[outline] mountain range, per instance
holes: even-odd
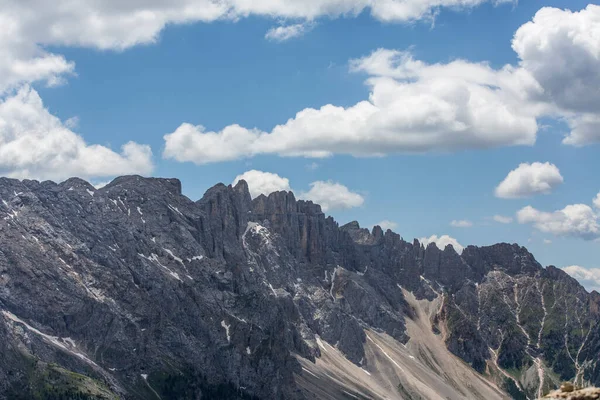
[[[426,246],[375,226],[371,231],[354,222],[341,226],[313,202],[297,200],[292,192],[277,192],[252,199],[245,180],[233,186],[215,185],[197,202],[183,196],[179,180],[123,176],[99,189],[76,177],[60,183],[0,178],[0,399],[536,399],[568,380],[578,384],[600,384],[600,293],[588,293],[577,281],[555,266],[542,267],[523,246],[504,243],[485,247],[467,246],[460,254],[450,245],[441,250],[433,243]]]

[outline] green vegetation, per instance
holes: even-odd
[[[29,370],[27,378],[19,384],[14,385],[8,393],[8,398],[16,400],[115,400],[119,398],[104,384],[94,379],[65,369],[54,364],[49,364],[33,361]]]

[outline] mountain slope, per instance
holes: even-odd
[[[556,267],[542,268],[527,250],[516,245],[501,244],[482,248],[470,246],[459,256],[450,245],[446,249],[405,242],[398,234],[375,227],[371,233],[354,222],[341,227],[312,202],[296,201],[292,193],[281,192],[251,199],[245,181],[233,187],[218,184],[195,203],[181,194],[181,184],[175,179],[150,179],[132,176],[118,178],[100,190],[77,178],[60,183],[0,179],[0,398],[58,398],[56,393],[76,393],[82,398],[166,399],[170,398],[281,399],[324,398],[533,398],[555,386],[562,378],[599,384],[600,330],[597,323],[600,302],[598,293],[589,294],[574,280]]]

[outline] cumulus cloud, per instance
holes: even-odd
[[[264,37],[267,39],[276,42],[282,42],[305,35],[308,32],[313,29],[314,25],[313,23],[306,22],[302,23],[282,26],[274,27],[268,30]]]
[[[600,237],[600,226],[597,215],[590,206],[583,204],[567,205],[564,209],[552,212],[546,212],[540,211],[530,206],[525,207],[517,212],[517,219],[520,224],[532,224],[536,230],[546,233],[551,233],[558,236],[568,236],[581,238],[587,240],[593,240]]]
[[[531,73],[544,89],[542,96],[549,101],[566,110],[595,112],[600,101],[600,94],[597,89],[600,85],[600,71],[598,71],[598,56],[600,52],[600,40],[598,36],[600,20],[600,6],[591,4],[579,12],[549,7],[544,7],[537,12],[531,21],[521,26],[514,35],[512,47],[521,60],[521,65]]]
[[[301,199],[310,200],[321,205],[323,211],[340,210],[363,206],[365,200],[363,196],[357,193],[351,191],[345,186],[339,183],[328,181],[317,181],[310,184],[310,190],[307,192],[302,192],[297,196]]]
[[[588,113],[574,115],[566,119],[571,130],[569,135],[563,139],[562,143],[579,147],[600,142],[600,115]]]
[[[511,217],[499,215],[494,215],[492,218],[494,221],[500,223],[505,224],[509,224],[513,222],[513,218]]]
[[[43,0],[4,0],[0,9],[0,55],[0,93],[17,88],[24,84],[41,81],[52,87],[65,82],[65,77],[74,73],[75,64],[61,55],[45,50],[50,47],[82,47],[121,51],[137,45],[154,43],[167,25],[186,24],[198,22],[207,23],[225,19],[233,21],[250,16],[258,16],[288,20],[304,20],[308,22],[273,28],[266,36],[271,39],[284,40],[309,31],[315,20],[321,17],[335,18],[344,16],[353,17],[368,9],[374,18],[384,21],[397,22],[425,19],[431,20],[440,7],[471,8],[492,0],[320,0],[305,2],[293,0],[273,0],[259,1],[237,0],[154,0],[149,2],[129,1],[58,0],[51,2]]]
[[[460,254],[463,252],[464,248],[457,240],[447,235],[443,235],[439,237],[436,234],[428,238],[424,237],[419,239],[419,242],[426,247],[430,243],[435,243],[438,248],[442,250],[446,248],[447,245],[452,245],[456,252]]]
[[[453,227],[462,228],[469,228],[473,226],[473,224],[471,221],[467,220],[454,220],[449,224]]]
[[[86,143],[82,137],[73,132],[56,117],[48,112],[37,92],[33,88],[25,87],[13,95],[0,102],[0,174],[11,177],[20,178],[50,179],[59,180],[73,176],[77,176],[85,178],[114,176],[125,174],[149,174],[153,168],[151,150],[149,146],[131,142],[124,144],[118,153],[104,146]]]
[[[415,59],[410,52],[385,49],[380,49],[367,56],[350,62],[351,71],[367,74],[366,84],[370,89],[370,97],[347,108],[330,104],[299,111],[293,118],[269,131],[260,131],[232,125],[215,132],[205,132],[202,127],[185,124],[165,137],[168,144],[184,138],[187,143],[196,142],[201,151],[188,153],[186,157],[175,156],[184,149],[172,149],[165,156],[183,161],[205,162],[250,157],[262,154],[276,154],[282,156],[326,157],[335,154],[348,154],[356,156],[380,156],[399,153],[410,153],[535,144],[538,130],[537,118],[558,117],[566,120],[572,129],[564,144],[582,145],[600,141],[600,114],[595,106],[600,102],[600,95],[596,89],[600,84],[600,37],[597,33],[600,25],[600,6],[591,5],[578,12],[545,7],[515,33],[512,46],[520,60],[518,65],[509,65],[496,69],[487,64],[457,60],[447,63],[430,64]],[[383,19],[392,18],[400,7],[411,8],[411,2],[388,2],[386,7],[373,5],[371,11]],[[415,11],[432,4],[426,1],[419,5],[413,4]],[[529,189],[545,191],[543,187]],[[382,15],[375,10],[385,10]]]
[[[463,61],[431,65],[416,60],[408,53],[381,49],[364,58],[352,61],[352,70],[368,73],[367,85],[372,89],[369,99],[346,108],[329,104],[318,109],[308,108],[297,113],[295,117],[267,132],[231,125],[218,132],[208,132],[202,127],[184,123],[172,133],[165,135],[165,157],[199,164],[250,157],[262,154],[275,154],[283,156],[326,157],[336,153],[358,156],[380,156],[396,153],[457,150],[463,148],[485,148],[513,145],[530,145],[535,142],[537,127],[534,110],[523,102],[523,85],[527,86],[528,77],[511,69],[495,70],[484,64],[473,64]]]
[[[547,162],[545,163],[535,162],[531,164],[525,163],[520,164],[519,167],[511,171],[503,181],[496,187],[495,193],[496,197],[513,199],[529,197],[538,194],[548,194],[557,186],[563,183],[564,180],[558,168],[553,164]]]
[[[529,72],[544,89],[532,95],[554,108],[553,112],[560,114],[567,118],[571,127],[571,134],[565,138],[564,143],[572,145],[583,145],[600,141],[600,117],[597,106],[600,102],[600,93],[597,89],[600,85],[600,6],[592,4],[577,12],[548,7],[541,8],[531,21],[521,26],[514,35],[512,46],[521,60],[521,66]]]
[[[164,157],[201,164],[271,154],[286,156],[325,157],[334,154],[349,154],[357,156],[379,156],[398,153],[436,151],[534,144],[538,130],[537,117],[548,116],[565,118],[572,129],[564,144],[583,145],[600,141],[599,114],[595,105],[599,101],[600,63],[599,6],[591,5],[578,12],[549,8],[542,9],[515,33],[512,45],[520,60],[518,65],[495,69],[486,64],[458,60],[447,63],[429,64],[416,60],[407,52],[381,49],[364,58],[351,62],[352,71],[368,74],[369,98],[349,107],[330,105],[302,110],[293,118],[267,132],[231,125],[215,132],[208,132],[200,125],[184,124],[166,136]],[[50,86],[61,84],[71,74],[75,74],[75,64],[49,50],[72,46],[121,51],[140,44],[154,43],[167,25],[261,16],[286,21],[305,21],[309,24],[321,17],[351,17],[366,11],[380,21],[409,21],[433,18],[439,7],[472,8],[489,0],[320,0],[301,2],[295,0],[263,1],[233,0],[155,0],[143,3],[135,1],[30,1],[6,0],[0,10],[0,53],[0,97],[30,82],[44,82]],[[283,27],[282,31],[297,32],[302,30],[292,24]],[[127,151],[141,153],[130,145]],[[123,149],[122,157],[130,158]]]
[[[388,220],[383,220],[374,225],[378,225],[379,226],[385,231],[389,229],[392,230],[396,229],[398,226],[399,225],[395,222]]]
[[[296,192],[298,199],[309,200],[321,205],[323,212],[327,211],[347,209],[363,206],[365,200],[363,196],[350,190],[349,188],[342,184],[330,181],[315,181],[310,184],[310,190]],[[251,170],[243,173],[235,178],[232,184],[235,185],[241,180],[245,180],[248,184],[251,196],[254,198],[262,194],[266,195],[278,191],[293,191],[290,185],[289,179],[282,177],[277,174],[255,170]]]
[[[593,203],[596,208],[600,209],[600,191],[595,198],[594,197]]]
[[[579,281],[581,285],[585,287],[589,291],[595,290],[600,292],[600,268],[590,268],[588,269],[577,265],[573,265],[562,268],[565,272],[571,276]]]
[[[267,196],[271,193],[279,191],[291,191],[289,179],[281,177],[277,174],[255,170],[251,170],[245,172],[234,179],[233,185],[236,185],[240,180],[244,180],[247,182],[251,196],[254,198],[262,194]]]
[[[0,52],[3,56],[0,60],[0,91],[36,81],[45,81],[50,85],[61,84],[65,75],[73,73],[75,66],[61,55],[51,53],[45,50],[48,46],[71,46],[95,48],[105,50],[123,50],[137,45],[156,42],[162,30],[168,25],[202,22],[207,23],[223,19],[234,20],[251,16],[259,16],[289,20],[308,20],[308,24],[297,24],[273,29],[267,37],[281,39],[296,36],[309,29],[312,21],[320,17],[355,16],[368,9],[374,18],[384,21],[397,22],[425,19],[431,20],[440,7],[469,8],[477,6],[490,0],[318,0],[314,1],[280,0],[252,1],[244,0],[154,0],[149,2],[129,1],[58,0],[51,2],[43,0],[4,0],[0,9]]]

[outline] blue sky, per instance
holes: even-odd
[[[98,27],[72,21],[86,10],[40,11],[39,19],[28,20],[17,2],[10,1],[5,17],[17,21],[15,31],[21,42],[0,35],[0,49],[14,58],[0,68],[12,72],[0,85],[0,104],[17,98],[16,105],[0,112],[0,170],[11,177],[59,180],[78,173],[97,184],[122,173],[181,178],[185,194],[196,200],[215,182],[229,183],[248,170],[268,172],[287,179],[298,196],[328,202],[334,193],[341,197],[327,209],[341,224],[357,219],[365,228],[387,219],[405,239],[448,235],[463,245],[514,242],[527,246],[544,265],[600,268],[600,232],[593,200],[599,192],[600,98],[592,87],[600,80],[600,38],[585,32],[600,30],[599,10],[581,1],[522,1],[497,4],[483,0],[465,1],[466,7],[443,7],[456,1],[393,0],[399,7],[382,13],[355,0],[362,13],[339,16],[334,0],[315,1],[326,9],[295,10],[290,0],[280,1],[270,10],[244,10],[233,0],[229,12],[236,16],[199,17],[155,6],[154,19],[135,21],[134,28],[111,21],[111,15],[133,16],[142,9],[106,5],[98,14],[107,23]],[[464,122],[459,115],[430,127],[428,108],[446,88],[445,104],[452,109],[452,94],[496,85],[507,94],[518,82],[518,94],[483,98],[499,110],[506,105],[508,116],[492,123],[480,116],[464,137],[450,128]],[[403,96],[392,87],[397,83],[411,87],[420,83],[432,90],[422,108],[418,90],[390,106],[371,100],[386,115],[360,128],[344,125],[346,119],[364,115],[349,110],[374,92]],[[320,132],[312,139],[299,127],[290,125],[276,142],[273,129],[307,108],[317,110],[329,104],[344,108],[334,120],[302,120],[310,130],[317,126]],[[231,155],[223,142],[208,142],[206,132],[217,132],[233,124],[256,131],[242,132],[234,138],[258,134]],[[62,138],[38,145],[39,157],[14,160],[19,138],[32,134]],[[265,39],[265,33],[276,26],[286,27],[301,24],[304,33],[283,41]],[[530,30],[522,29],[544,6],[553,7],[559,24],[539,18]],[[508,195],[498,197],[495,188],[522,163],[529,163],[509,185]],[[351,135],[373,136],[378,155],[362,153],[366,142],[354,143]],[[407,55],[421,63],[407,74],[397,67]],[[453,75],[473,65],[483,82]],[[407,12],[402,4],[443,4]],[[573,144],[562,143],[578,126],[584,128]],[[476,113],[479,108],[456,101],[456,109]],[[312,182],[338,183],[348,190],[317,185],[310,190]],[[182,138],[166,151],[165,134]],[[256,182],[286,186],[267,174]],[[111,153],[96,157],[92,145],[102,145]],[[59,143],[74,141],[84,140],[66,152]],[[121,145],[135,141],[132,153],[121,153]],[[564,60],[575,75],[548,60]],[[566,213],[554,213],[576,204],[588,206]],[[414,127],[417,139],[398,139]],[[198,7],[207,0],[177,0]],[[508,64],[513,67],[504,81],[501,68]],[[495,222],[494,215],[513,219],[510,223]],[[430,130],[436,130],[432,140],[420,141]],[[514,113],[520,119],[514,124],[504,124]],[[328,157],[312,157],[314,151],[327,151]],[[554,82],[567,82],[574,94]],[[450,226],[452,221],[463,221],[467,227]],[[526,85],[517,79],[520,73],[527,75]],[[514,38],[520,48],[519,53],[510,46]],[[443,112],[433,108],[431,114],[443,118]],[[177,130],[185,123],[192,124],[185,132]],[[196,141],[197,151],[190,150],[189,141]],[[381,73],[380,66],[398,69]],[[412,120],[422,110],[423,120]],[[589,100],[583,106],[573,98]],[[418,152],[412,146],[414,140],[419,142]],[[590,55],[571,60],[574,54]],[[585,78],[590,85],[577,86]],[[19,115],[15,108],[29,109]],[[572,38],[587,38],[585,44]],[[512,137],[503,133],[514,128]]]

